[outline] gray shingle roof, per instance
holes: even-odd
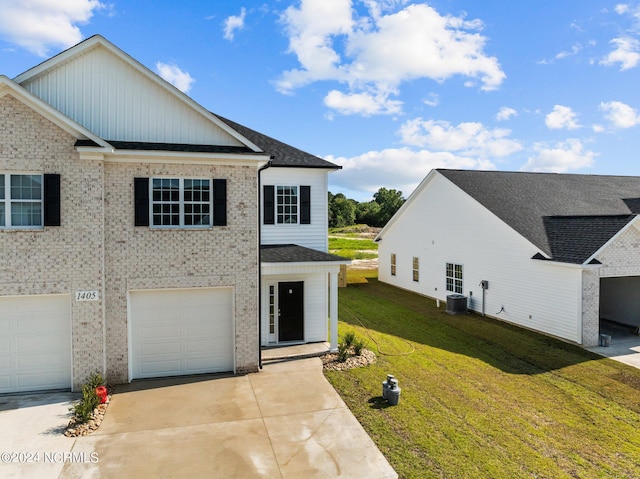
[[[439,169],[438,171],[519,233],[555,261],[581,263],[585,261],[640,212],[640,177],[515,172],[451,170]]]
[[[252,142],[261,148],[273,157],[271,167],[291,167],[314,168],[341,169],[342,167],[311,154],[303,151],[270,137],[244,126],[218,115],[215,115],[221,120]]]
[[[275,245],[261,245],[261,261],[267,263],[281,263],[304,262],[348,262],[348,259],[335,255],[293,244],[279,244]]]

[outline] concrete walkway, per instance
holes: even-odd
[[[185,384],[172,384],[172,380],[135,382],[125,391],[117,392],[113,397],[100,429],[92,435],[76,439],[71,452],[79,458],[88,458],[85,462],[66,463],[60,478],[108,477],[127,478],[324,478],[375,479],[398,478],[396,473],[323,375],[320,358],[267,363],[261,372],[240,377],[196,378]]]

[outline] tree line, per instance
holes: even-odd
[[[364,224],[375,227],[383,227],[395,213],[403,204],[405,200],[402,196],[402,192],[394,189],[387,189],[383,187],[378,190],[373,196],[373,200],[368,202],[360,202],[347,198],[343,193],[333,194],[328,191],[328,214],[329,228],[352,226],[356,224]]]

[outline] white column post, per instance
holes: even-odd
[[[329,313],[330,325],[330,351],[335,352],[338,348],[338,274],[332,272],[330,275],[330,309]]]

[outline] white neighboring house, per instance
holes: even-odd
[[[430,172],[376,238],[379,244],[379,280],[445,302],[450,295],[460,294],[467,298],[468,309],[586,346],[598,345],[600,318],[638,327],[640,318],[640,177],[485,171],[472,171],[437,169]]]
[[[0,393],[58,389],[77,389],[91,372],[102,372],[111,385],[143,378],[218,372],[248,373],[259,370],[261,346],[328,340],[337,349],[337,278],[341,265],[350,261],[327,253],[327,175],[340,167],[213,114],[102,37],[96,35],[11,79],[0,75],[0,361]]]

